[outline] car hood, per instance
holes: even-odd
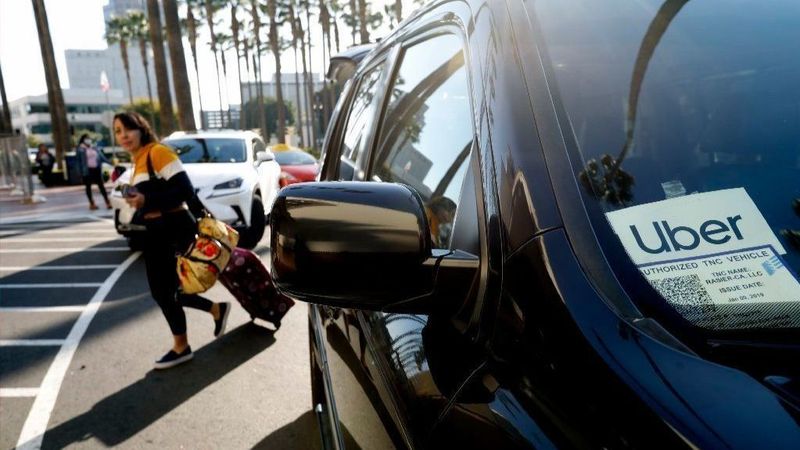
[[[221,183],[240,177],[247,179],[255,175],[254,169],[246,163],[193,163],[184,165],[186,172],[195,188],[202,188],[215,185]]]

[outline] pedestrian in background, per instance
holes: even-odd
[[[87,197],[90,203],[90,209],[94,210],[98,209],[94,201],[91,188],[92,184],[97,184],[100,192],[104,199],[108,209],[112,209],[104,184],[101,171],[103,163],[111,164],[102,152],[93,146],[90,138],[88,134],[83,134],[78,141],[79,143],[76,149],[77,163],[84,182]]]
[[[49,186],[51,181],[51,175],[54,164],[54,157],[49,151],[46,145],[42,143],[38,145],[38,150],[35,159],[35,161],[38,167],[39,177],[42,182],[45,186]]]
[[[179,290],[179,281],[176,269],[177,263],[176,253],[184,253],[194,240],[197,229],[196,220],[186,204],[194,198],[194,189],[177,155],[172,150],[158,142],[148,122],[136,112],[116,113],[113,123],[117,143],[132,155],[134,172],[131,177],[131,185],[125,192],[126,202],[136,209],[146,228],[144,251],[147,277],[152,296],[160,307],[170,328],[173,339],[172,349],[154,364],[156,369],[166,369],[190,360],[193,356],[188,340],[184,306],[209,312],[215,321],[214,336],[218,337],[224,332],[230,308],[230,303],[216,303],[196,294],[185,294]]]

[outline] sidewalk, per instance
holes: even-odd
[[[91,216],[112,219],[113,211],[105,208],[102,197],[97,190],[97,186],[93,186],[93,195],[100,209],[93,211],[89,210],[84,185],[68,186],[58,186],[47,188],[34,176],[34,194],[43,197],[46,201],[38,203],[23,203],[23,195],[12,195],[13,188],[0,188],[0,223],[5,223],[46,218],[51,219],[62,219],[70,217]],[[110,196],[111,184],[106,184],[106,189]]]

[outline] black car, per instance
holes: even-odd
[[[327,448],[401,448],[800,448],[800,128],[800,2],[728,1],[475,0],[431,2],[407,20],[364,59],[340,99],[326,137],[321,181],[283,188],[271,214],[272,273],[280,293],[311,303],[309,318],[313,399]]]

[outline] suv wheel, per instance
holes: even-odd
[[[240,234],[239,246],[244,248],[251,249],[256,246],[263,236],[266,226],[266,222],[263,203],[260,196],[255,195],[252,202],[250,226],[243,230]]]

